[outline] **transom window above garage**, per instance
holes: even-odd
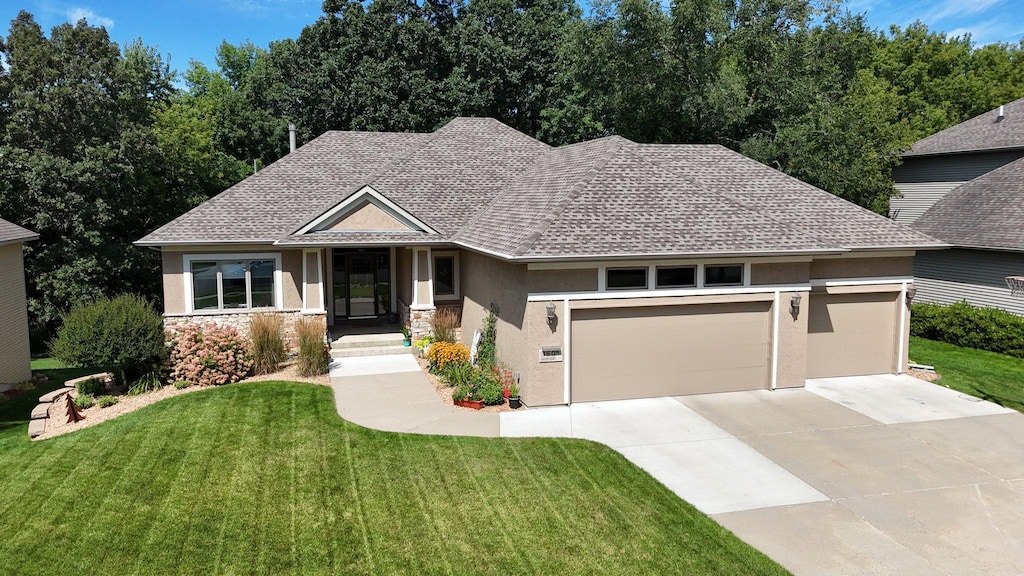
[[[602,284],[599,289],[608,291],[667,290],[693,289],[739,286],[745,286],[749,282],[748,273],[749,266],[742,263],[679,264],[650,262],[642,265],[609,266],[599,267]]]

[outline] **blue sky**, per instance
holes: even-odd
[[[198,59],[213,68],[216,47],[223,40],[236,44],[247,39],[264,48],[272,40],[297,36],[305,25],[314,22],[320,14],[321,0],[175,0],[155,2],[135,0],[3,0],[0,12],[0,35],[6,36],[10,21],[20,9],[29,10],[46,30],[64,21],[74,21],[83,16],[92,24],[105,25],[113,40],[123,43],[140,36],[147,45],[157,46],[164,55],[170,54],[172,67],[184,71],[190,59]],[[956,35],[971,33],[976,43],[1017,42],[1024,34],[1024,11],[1021,0],[847,0],[846,6],[854,12],[865,13],[871,26],[886,29],[891,23],[904,26],[919,18],[933,29]]]

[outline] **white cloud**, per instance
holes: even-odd
[[[950,17],[959,17],[986,12],[991,8],[1003,2],[1003,0],[945,0],[937,5],[921,19],[926,22],[935,22],[943,20]]]
[[[1019,24],[1015,22],[1008,22],[1002,18],[995,18],[990,20],[956,28],[946,34],[950,37],[962,36],[970,32],[972,41],[979,46],[996,42],[1017,42],[1024,34],[1019,28]]]
[[[75,23],[84,18],[90,25],[97,26],[101,26],[109,29],[114,27],[114,20],[110,18],[100,16],[91,10],[86,8],[76,7],[67,10],[66,14],[70,22]]]

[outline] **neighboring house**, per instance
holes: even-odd
[[[244,327],[251,311],[275,311],[289,320],[306,314],[335,327],[398,314],[418,335],[430,330],[426,322],[439,305],[461,309],[462,339],[469,344],[492,304],[497,310],[497,357],[520,374],[524,401],[531,405],[803,386],[806,378],[905,371],[909,322],[906,300],[915,250],[943,248],[940,242],[717,145],[644,145],[614,136],[555,149],[491,119],[457,118],[432,134],[328,132],[137,242],[162,249],[167,325],[216,320]]]
[[[14,384],[28,380],[31,376],[31,359],[22,243],[39,238],[37,234],[4,220],[0,219],[0,385]]]
[[[947,304],[963,300],[977,306],[997,307],[1024,316],[1024,299],[1012,297],[1004,277],[1024,275],[1024,241],[1021,215],[1024,202],[1024,99],[1019,99],[917,142],[903,157],[903,165],[893,171],[895,185],[904,197],[891,200],[892,217],[953,246],[947,251],[920,253],[915,260],[914,273],[920,301]]]

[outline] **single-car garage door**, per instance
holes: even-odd
[[[769,362],[770,301],[738,303],[572,310],[571,332],[571,398],[572,402],[613,400],[757,389],[766,388]]]
[[[809,298],[808,315],[808,363],[807,378],[814,378],[892,373],[894,368],[896,333],[896,321],[898,292],[841,294],[812,293]]]

